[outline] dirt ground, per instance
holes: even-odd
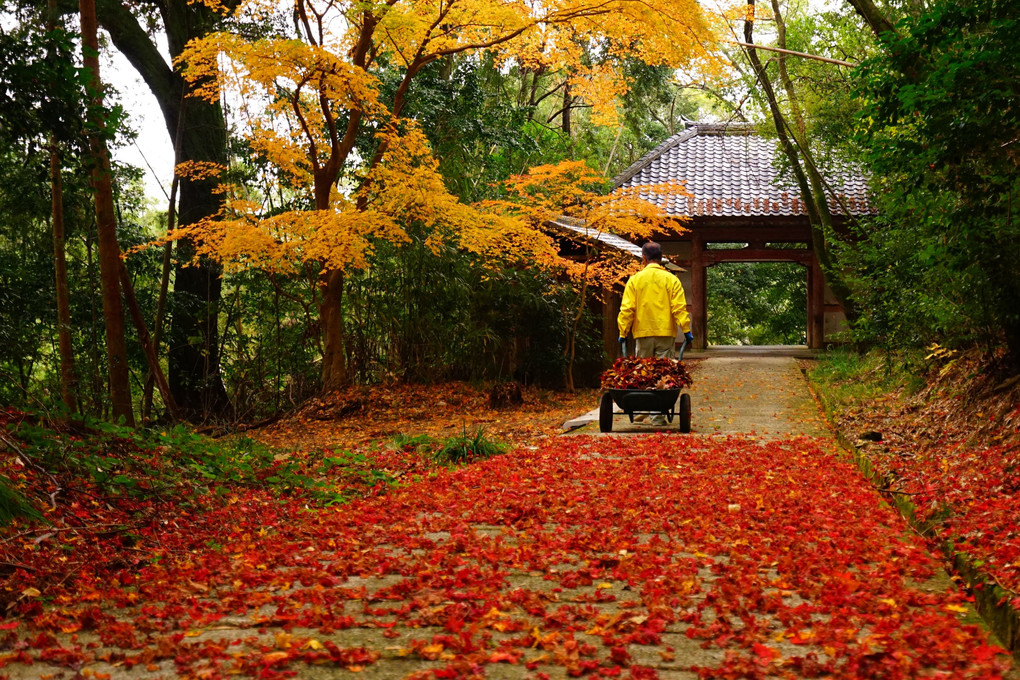
[[[248,433],[253,437],[269,445],[289,449],[349,448],[366,445],[398,435],[425,435],[439,440],[466,432],[471,435],[481,428],[486,436],[516,446],[530,446],[543,439],[561,434],[563,422],[592,408],[598,401],[598,391],[583,388],[573,393],[526,388],[522,390],[523,403],[494,408],[489,403],[489,393],[466,383],[447,383],[428,386],[403,385],[368,389],[355,388],[329,395],[306,404],[297,412],[268,427]]]

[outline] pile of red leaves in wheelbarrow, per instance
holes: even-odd
[[[666,358],[643,358],[629,356],[618,358],[610,368],[603,372],[601,379],[602,389],[624,389],[641,390],[680,389],[691,386],[692,382],[690,374],[682,363]]]

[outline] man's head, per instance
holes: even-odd
[[[661,262],[662,258],[662,253],[660,244],[650,241],[642,245],[642,256],[646,263],[655,262]]]

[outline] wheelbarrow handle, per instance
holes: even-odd
[[[626,339],[621,337],[618,340],[620,347],[620,356],[624,357],[628,356],[626,348]],[[685,337],[678,351],[677,361],[681,361],[685,350],[689,343]]]

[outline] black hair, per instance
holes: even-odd
[[[660,244],[650,241],[642,245],[642,256],[650,262],[659,262],[662,258],[662,252]]]

